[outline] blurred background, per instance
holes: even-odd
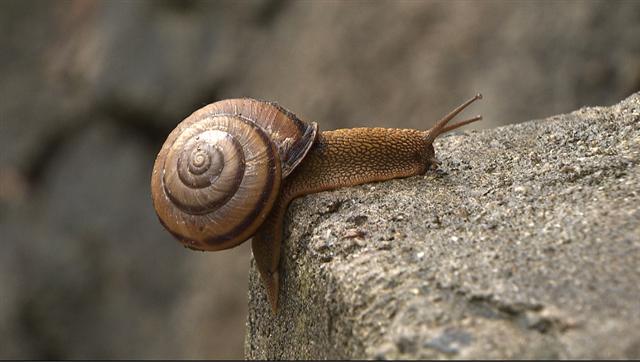
[[[492,127],[568,112],[585,105],[610,105],[640,89],[640,1],[515,2],[499,1],[271,1],[157,1],[0,1],[0,352],[0,358],[52,359],[99,358],[242,358],[250,251],[248,243],[225,252],[203,253],[185,250],[160,226],[152,208],[149,189],[150,173],[156,153],[172,128],[194,110],[219,99],[244,96],[276,101],[304,119],[318,121],[322,129],[361,126],[428,128],[435,120],[478,91],[486,97],[466,115],[484,114],[485,120],[472,127]]]

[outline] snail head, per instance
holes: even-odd
[[[451,125],[446,124],[466,108],[477,100],[482,99],[482,94],[478,93],[476,95],[460,105],[441,119],[430,129],[424,132],[425,142],[428,148],[427,153],[430,166],[436,166],[441,163],[435,158],[435,152],[432,145],[435,139],[440,135],[476,121],[482,120],[482,116],[478,115]]]

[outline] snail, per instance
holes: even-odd
[[[432,143],[441,134],[482,119],[478,116],[450,125],[446,124],[470,104],[483,97],[478,94],[453,110],[428,130],[381,128],[354,128],[319,132],[317,123],[302,121],[292,113],[275,103],[246,98],[222,100],[197,110],[181,122],[168,136],[156,158],[151,179],[152,201],[161,224],[185,246],[194,250],[213,251],[232,248],[252,237],[252,251],[273,312],[277,313],[279,284],[279,262],[284,218],[289,203],[297,197],[307,194],[366,183],[423,174],[438,164]]]

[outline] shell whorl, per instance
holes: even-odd
[[[166,140],[156,159],[151,182],[153,203],[161,223],[175,236],[188,247],[201,250],[219,250],[232,247],[248,239],[262,223],[271,209],[280,190],[281,179],[290,173],[305,155],[313,142],[317,129],[315,123],[302,122],[289,112],[274,104],[248,99],[232,99],[211,104],[195,112],[176,127]]]
[[[235,193],[243,180],[246,162],[242,146],[238,140],[224,130],[201,128],[208,126],[208,122],[203,122],[186,130],[176,141],[167,154],[163,179],[164,191],[177,207],[189,214],[204,214],[215,210],[228,201]],[[218,123],[223,120],[213,118],[212,123]],[[176,172],[167,172],[167,168],[173,168]]]

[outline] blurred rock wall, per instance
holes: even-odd
[[[359,126],[427,127],[458,103],[480,90],[486,99],[473,110],[486,116],[477,127],[490,127],[566,112],[585,105],[608,105],[640,89],[640,3],[632,1],[606,2],[502,2],[378,1],[374,2],[238,1],[162,1],[123,2],[77,1],[62,2],[0,1],[0,332],[0,358],[241,358],[247,299],[247,278],[250,256],[248,245],[220,253],[200,253],[184,250],[160,226],[150,205],[149,180],[153,159],[169,131],[193,110],[218,99],[247,96],[276,101],[306,119],[318,121],[322,129]]]

